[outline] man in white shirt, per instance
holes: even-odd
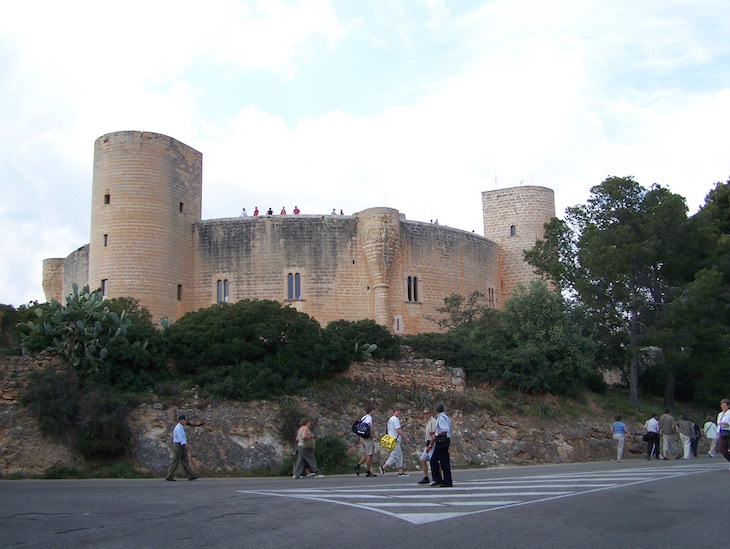
[[[390,466],[395,465],[398,471],[398,476],[404,477],[409,475],[403,471],[403,454],[401,444],[401,437],[410,443],[410,440],[402,430],[400,420],[401,410],[397,406],[388,422],[387,431],[390,436],[396,439],[396,446],[391,452],[385,464],[380,467],[381,476],[385,474],[385,470]]]
[[[363,450],[363,456],[355,466],[354,469],[356,475],[360,476],[360,467],[362,463],[366,463],[366,477],[372,477],[376,476],[371,470],[372,457],[374,453],[375,449],[373,429],[373,420],[372,416],[375,412],[375,407],[371,404],[367,407],[365,416],[362,417],[361,421],[368,424],[370,427],[370,436],[367,438],[360,437],[360,443]]]
[[[650,419],[646,421],[645,426],[647,433],[647,459],[651,459],[654,454],[656,459],[660,459],[660,424],[658,420],[658,414],[654,413]]]
[[[187,444],[185,431],[186,419],[186,415],[180,415],[178,419],[178,423],[173,431],[174,459],[167,473],[165,480],[170,481],[175,481],[174,473],[180,463],[190,482],[197,479],[189,465],[188,456],[189,448]]]

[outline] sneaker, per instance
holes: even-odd
[[[292,479],[296,479],[298,478],[297,475],[293,474],[292,477]]]
[[[376,475],[369,471],[368,471],[365,476],[368,477],[375,477]]]
[[[663,460],[667,460],[668,458],[662,455],[661,457],[660,455],[660,459]]]
[[[315,473],[311,472],[306,475],[308,477],[315,477],[316,475]]]
[[[316,478],[323,478],[326,476],[322,474],[318,474],[317,476],[316,474]]]
[[[360,474],[360,464],[356,464],[354,467],[354,471],[357,476],[361,475]]]
[[[379,470],[381,475],[384,475],[385,473],[385,471],[382,465],[381,467],[380,465]]]
[[[398,473],[398,476],[404,477],[408,477],[409,475],[408,473],[404,472],[402,473]]]
[[[709,454],[711,458],[714,458],[715,456],[715,454],[710,452],[708,452],[708,456]]]
[[[422,480],[417,483],[418,484],[422,485],[429,484],[430,482],[428,477],[424,477]]]

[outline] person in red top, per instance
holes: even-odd
[[[297,215],[300,213],[299,207],[295,205],[293,212],[296,216]]]
[[[258,216],[259,215],[259,211],[257,207],[258,206],[256,206],[253,213],[254,216]]]

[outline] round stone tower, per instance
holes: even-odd
[[[106,297],[134,297],[146,306],[157,323],[164,316],[174,320],[193,307],[193,274],[192,225],[201,219],[202,169],[202,154],[175,139],[156,133],[127,131],[106,134],[95,141],[89,257],[89,284],[91,289],[102,288]]]
[[[544,236],[544,224],[555,216],[555,202],[553,190],[545,187],[535,186],[522,186],[482,192],[484,236],[499,245],[499,274],[501,282],[498,307],[502,308],[506,300],[510,298],[519,284],[527,285],[536,277],[532,267],[523,260],[523,251],[532,248],[537,240]]]
[[[400,248],[400,220],[398,210],[384,207],[380,208],[371,208],[358,213],[359,227],[358,231],[361,236],[361,245],[367,260],[367,264],[373,284],[375,321],[384,326],[389,326],[391,322],[389,305],[390,295],[390,278],[393,264]]]

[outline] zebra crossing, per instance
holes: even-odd
[[[660,468],[650,467],[631,469],[564,474],[560,473],[492,479],[488,478],[456,482],[453,488],[443,489],[403,482],[337,487],[312,483],[308,486],[277,490],[239,490],[238,493],[296,498],[316,502],[344,505],[387,515],[414,524],[423,524],[502,509],[539,503],[574,496],[695,474],[720,469],[716,464],[686,465]]]

